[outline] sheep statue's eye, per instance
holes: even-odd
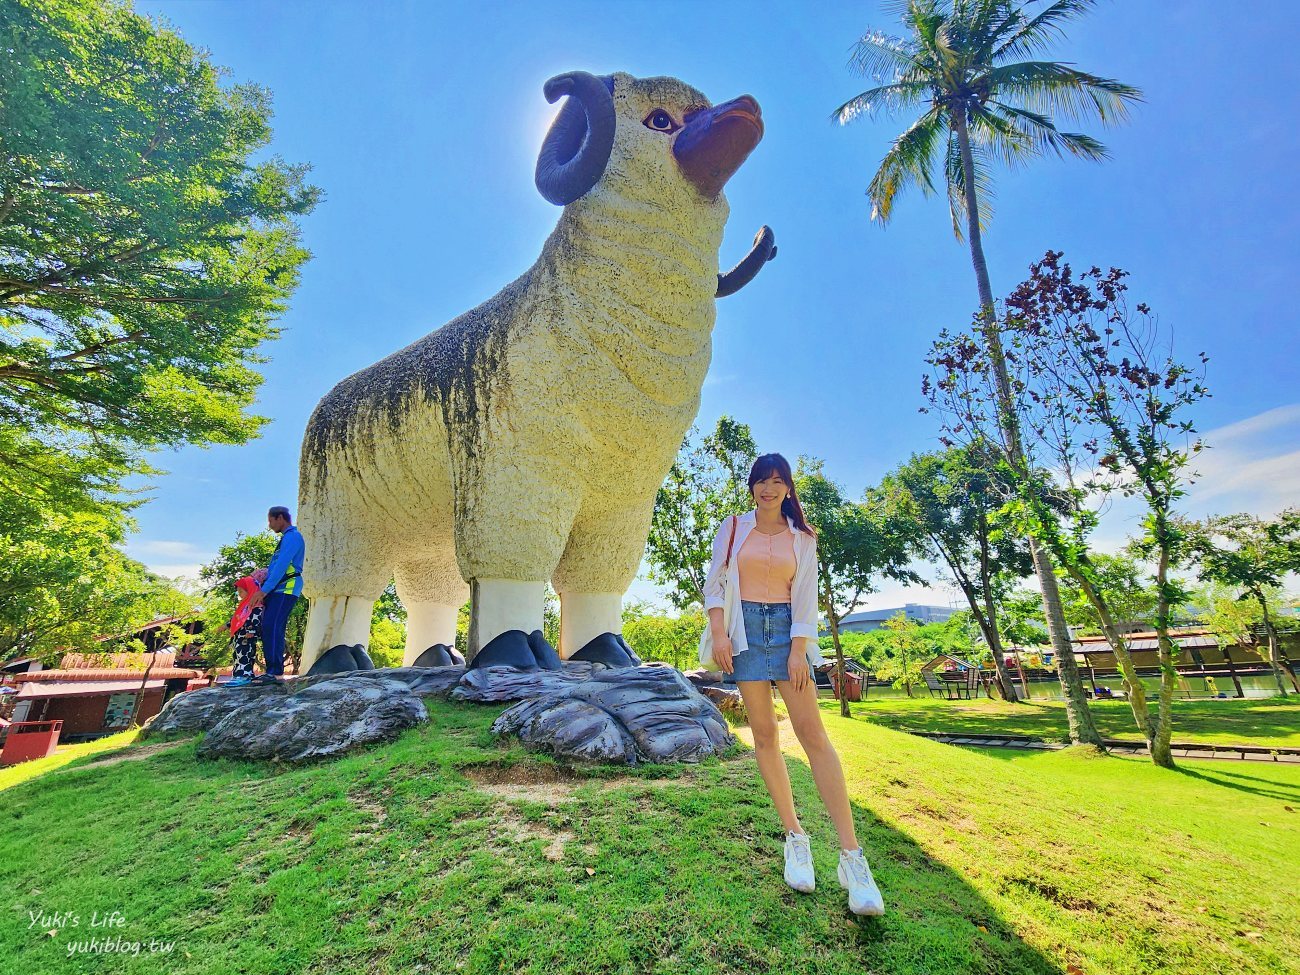
[[[680,127],[664,109],[655,109],[642,121],[645,126],[655,131],[670,133],[675,132]]]

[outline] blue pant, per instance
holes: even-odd
[[[266,595],[261,630],[264,657],[267,673],[273,676],[283,676],[284,666],[285,631],[288,617],[299,596],[277,592]]]

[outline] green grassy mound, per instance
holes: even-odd
[[[326,764],[296,768],[195,760],[193,742],[104,752],[30,778],[1,793],[0,882],[8,902],[0,920],[0,955],[13,972],[230,973],[640,972],[957,973],[1275,973],[1295,971],[1300,949],[1292,898],[1300,800],[1300,767],[1191,762],[1178,772],[1074,751],[1011,755],[948,747],[839,714],[825,701],[825,719],[848,778],[861,838],[890,910],[881,920],[853,917],[835,878],[836,839],[800,750],[782,725],[797,805],[813,843],[819,886],[814,894],[797,894],[782,881],[782,830],[748,750],[699,766],[574,773],[492,739],[488,727],[499,708],[429,701],[430,723],[393,743]]]

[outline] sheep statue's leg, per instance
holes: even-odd
[[[640,565],[654,500],[652,495],[650,504],[629,508],[584,511],[576,522],[552,581],[561,601],[561,656],[567,659],[604,634],[622,637],[622,600]]]
[[[472,606],[466,665],[496,638],[513,630],[528,635],[543,628],[545,587],[563,552],[579,501],[570,490],[569,478],[553,470],[548,458],[538,458],[531,465],[527,457],[503,448],[496,464],[485,470],[475,489],[473,502],[466,505],[469,515],[458,520],[455,526],[455,544],[458,568],[470,585]]]
[[[542,628],[544,615],[545,581],[522,581],[510,579],[479,578],[471,582],[472,609],[468,659],[485,647],[496,637],[511,630],[519,630],[527,634]]]
[[[328,650],[338,645],[368,647],[374,598],[361,595],[337,595],[313,594],[310,599],[308,620],[304,640],[300,671],[304,673]]]
[[[407,611],[407,632],[402,666],[412,666],[425,651],[437,645],[454,648],[460,604],[402,599],[403,604]]]
[[[469,587],[459,576],[450,539],[442,556],[400,562],[395,566],[394,575],[398,595],[407,611],[407,634],[402,666],[412,666],[424,652],[439,644],[449,648],[454,647],[459,609],[469,596]]]
[[[568,657],[604,633],[621,634],[622,622],[622,601],[624,592],[569,592],[560,593],[561,607],[560,654],[563,659]]]

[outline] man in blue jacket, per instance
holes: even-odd
[[[258,683],[279,681],[283,677],[284,663],[285,628],[290,613],[301,594],[303,585],[302,570],[305,551],[305,542],[299,530],[292,525],[289,508],[276,505],[268,510],[268,527],[281,536],[278,542],[264,580],[250,602],[253,606],[264,605],[261,632],[266,673],[254,679]]]

